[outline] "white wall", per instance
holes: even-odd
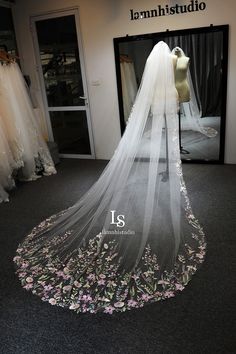
[[[229,51],[229,64],[226,133],[226,163],[236,163],[236,101],[235,97],[236,87],[236,23],[235,19],[236,7],[236,0],[205,0],[207,7],[205,11],[165,17],[160,17],[135,21],[130,21],[130,15],[129,11],[132,7],[136,11],[155,8],[158,4],[163,5],[170,3],[186,4],[189,0],[145,0],[73,0],[16,0],[16,4],[13,9],[17,36],[24,73],[31,75],[32,84],[39,101],[41,101],[41,95],[36,70],[32,39],[29,27],[29,19],[31,15],[35,15],[50,11],[77,6],[79,7],[82,38],[83,44],[92,120],[96,157],[103,159],[110,159],[120,139],[120,133],[118,103],[113,44],[113,37],[163,31],[167,29],[172,30],[206,26],[212,23],[215,25],[230,24]],[[95,86],[91,84],[95,80],[101,80],[101,86]]]

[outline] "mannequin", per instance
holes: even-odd
[[[175,72],[175,84],[178,94],[179,98],[179,103],[185,102],[189,102],[190,100],[190,90],[187,79],[187,74],[189,66],[190,58],[184,55],[182,51],[179,47],[176,47],[173,51],[177,58],[177,60]]]
[[[190,90],[187,78],[187,75],[189,67],[190,58],[186,56],[185,55],[181,49],[182,48],[176,47],[172,52],[177,58],[175,70],[175,86],[178,93],[178,100],[179,104],[190,101]],[[181,142],[181,117],[180,106],[179,109],[179,144],[181,153],[189,154],[188,150],[183,149]]]

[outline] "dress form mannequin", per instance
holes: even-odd
[[[190,91],[187,79],[187,73],[189,65],[190,59],[190,58],[184,55],[179,47],[176,47],[174,50],[175,56],[177,57],[177,61],[175,69],[175,85],[178,93],[179,99],[179,103],[185,102],[189,102],[190,100]]]
[[[173,52],[177,58],[177,60],[175,70],[175,83],[176,89],[178,93],[178,98],[179,104],[190,101],[190,90],[189,85],[187,79],[187,74],[189,66],[190,58],[184,55],[182,50],[178,47],[176,47],[173,51]],[[188,154],[189,152],[183,149],[182,145],[181,144],[181,119],[180,106],[179,109],[179,142],[181,154],[182,153]]]

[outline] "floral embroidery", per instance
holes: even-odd
[[[118,253],[115,239],[106,240],[103,244],[103,237],[101,233],[89,240],[87,245],[73,251],[68,260],[64,263],[54,254],[52,245],[58,245],[71,235],[69,230],[61,237],[57,237],[45,243],[43,248],[39,249],[34,239],[38,232],[46,229],[53,224],[58,215],[50,217],[34,228],[17,250],[17,254],[14,258],[17,268],[17,273],[23,287],[51,304],[66,307],[79,313],[89,312],[94,313],[101,311],[108,314],[143,307],[145,304],[173,297],[178,292],[183,290],[204,259],[206,251],[205,237],[202,229],[192,212],[182,174],[180,163],[177,167],[181,181],[181,192],[185,200],[187,221],[193,226],[192,245],[186,244],[182,245],[181,252],[177,255],[175,265],[171,271],[161,270],[158,261],[158,256],[153,252],[150,243],[146,246],[141,260],[138,266],[131,271],[120,271],[121,258]]]

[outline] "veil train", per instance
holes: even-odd
[[[88,312],[95,313],[100,311],[111,314],[115,311],[123,311],[141,307],[148,303],[172,297],[183,289],[204,260],[206,245],[204,233],[192,211],[183,178],[178,141],[178,107],[176,95],[172,57],[169,47],[162,40],[153,49],[147,60],[141,84],[132,109],[125,132],[112,158],[98,180],[78,202],[67,210],[50,217],[32,230],[19,246],[15,257],[16,271],[23,287],[51,304],[66,307],[77,312]]]

